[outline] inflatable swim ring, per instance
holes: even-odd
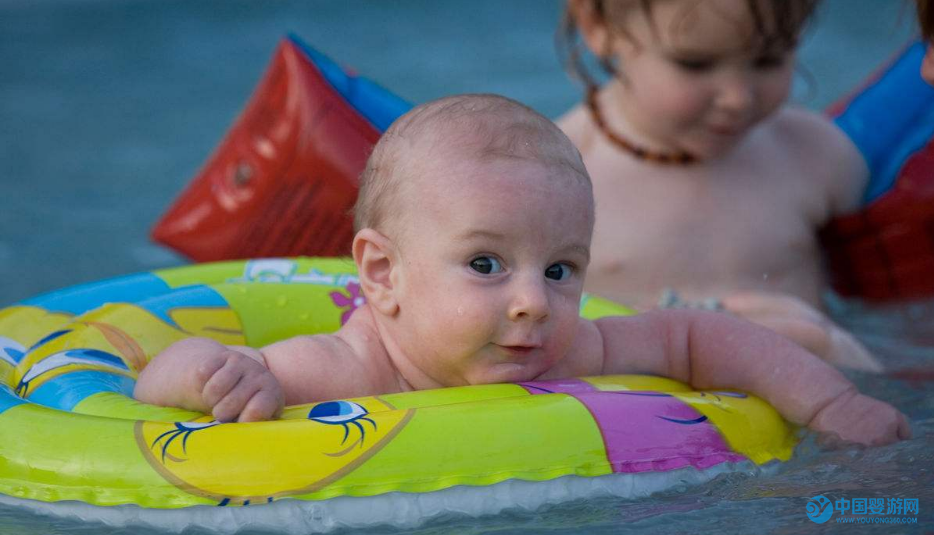
[[[695,392],[674,381],[654,377],[620,376],[463,387],[330,401],[286,408],[281,421],[221,424],[199,413],[142,404],[130,398],[136,376],[152,356],[176,340],[193,335],[208,336],[227,343],[257,346],[299,333],[335,331],[363,301],[350,260],[293,258],[203,264],[139,274],[65,289],[15,304],[0,311],[0,495],[45,502],[72,500],[94,505],[135,504],[144,508],[173,509],[199,505],[241,506],[293,500],[315,501],[406,493],[419,497],[448,489],[485,488],[507,481],[539,482],[567,476],[588,482],[628,475],[627,492],[636,495],[691,480],[691,474],[716,474],[742,460],[760,464],[789,458],[796,441],[795,430],[763,401],[737,392]],[[629,312],[626,308],[586,296],[580,311],[586,318]]]

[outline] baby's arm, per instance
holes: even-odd
[[[831,432],[848,441],[874,445],[890,443],[911,436],[905,417],[888,404],[859,394],[854,386],[841,373],[789,340],[767,329],[723,313],[678,310],[648,312],[634,317],[603,318],[591,324],[591,335],[584,336],[580,348],[595,347],[593,339],[602,343],[602,373],[639,373],[666,376],[688,383],[698,389],[718,389],[729,388],[750,392],[768,401],[788,420],[820,432]]]
[[[229,347],[206,338],[191,338],[178,342],[157,355],[140,373],[133,396],[141,401],[164,406],[175,406],[206,413],[211,412],[219,421],[251,421],[273,418],[281,412],[284,404],[290,405],[400,391],[405,388],[372,325],[372,315],[361,307],[337,333],[294,337],[268,345],[259,350],[240,346]]]
[[[251,421],[273,418],[280,413],[284,405],[284,392],[275,376],[266,367],[264,356],[256,349],[238,346],[228,347],[213,340],[204,338],[190,338],[175,343],[159,354],[140,372],[133,396],[143,402],[164,406],[173,406],[205,413],[212,413],[218,421]]]

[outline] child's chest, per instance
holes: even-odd
[[[816,268],[817,256],[815,234],[823,200],[808,195],[804,178],[785,165],[745,174],[722,172],[715,177],[705,173],[637,172],[616,173],[612,177],[593,169],[597,217],[592,248],[591,278],[615,286],[637,285],[644,288],[709,286],[717,288],[735,284],[749,286],[760,280],[811,277]]]

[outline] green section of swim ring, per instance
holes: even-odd
[[[85,399],[69,414],[27,403],[10,407],[0,415],[0,491],[10,495],[49,501],[68,499],[103,505],[134,503],[147,507],[171,508],[202,504],[239,504],[280,498],[321,499],[342,495],[365,496],[390,491],[428,492],[459,484],[486,485],[513,478],[538,481],[566,475],[594,476],[611,473],[598,427],[584,405],[566,394],[533,395],[518,385],[484,385],[356,399],[369,410],[368,417],[343,428],[309,420],[315,404],[286,408],[283,421],[206,427],[188,434],[184,425],[211,421],[192,412],[148,406],[114,393],[97,393]],[[243,336],[247,344],[259,346],[295,334],[336,330],[354,295],[352,267],[346,259],[281,259],[261,263],[227,262],[158,271],[157,275],[173,288],[207,284],[221,296],[228,306],[211,305],[202,310],[183,302],[165,312],[182,326],[211,332],[211,326],[225,326],[229,336]],[[765,417],[750,412],[747,418],[724,418],[731,401],[707,405],[681,383],[657,378],[605,377],[585,379],[599,390],[647,389],[672,391],[710,417],[734,449],[760,463],[790,455],[787,427],[767,405]],[[149,356],[162,342],[142,338],[176,336],[174,327],[137,306],[117,303],[101,307],[81,317],[123,328]],[[593,296],[582,298],[581,315],[591,318],[632,311]],[[73,342],[111,352],[98,327],[82,333],[83,326],[49,347]],[[336,463],[333,469],[317,470],[315,459]],[[756,441],[737,439],[737,433],[762,434]],[[289,485],[279,484],[286,474],[298,474]],[[165,437],[176,437],[170,448]],[[232,482],[217,481],[220,476],[231,478]],[[743,399],[742,406],[756,405]]]
[[[356,495],[359,489],[367,494],[395,490],[407,492],[427,492],[455,485],[488,485],[510,478],[539,481],[566,475],[594,476],[612,473],[605,456],[602,436],[586,407],[570,396],[524,396],[497,399],[495,404],[472,402],[443,404],[418,409],[404,431],[373,457],[372,461],[344,477],[339,485],[346,494]],[[412,477],[407,468],[412,466],[421,466],[424,473],[437,473],[438,477],[421,480]],[[404,396],[382,396],[391,403],[402,403]],[[503,467],[509,467],[508,475],[503,473]],[[449,437],[463,437],[457,441]]]
[[[0,415],[0,441],[3,445],[4,455],[0,457],[0,489],[7,495],[45,501],[78,500],[101,505],[136,503],[145,507],[177,507],[200,504],[212,505],[216,503],[183,493],[172,487],[166,487],[165,482],[157,473],[141,469],[141,457],[134,441],[132,420],[64,413],[31,404],[23,404],[11,408]],[[79,458],[62,453],[65,451],[87,452]],[[10,460],[30,459],[28,463]]]

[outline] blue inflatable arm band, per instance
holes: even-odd
[[[864,203],[867,204],[880,197],[892,187],[903,165],[910,155],[924,147],[934,135],[934,89],[920,78],[920,65],[925,53],[926,44],[919,42],[907,48],[905,52],[874,81],[852,99],[841,114],[834,121],[852,140],[863,155],[870,170],[871,178],[864,196]]]
[[[294,34],[289,34],[288,38],[309,57],[325,78],[347,102],[381,132],[385,131],[394,120],[409,110],[413,106],[399,97],[364,77],[350,75],[342,68],[324,55],[305,43]]]

